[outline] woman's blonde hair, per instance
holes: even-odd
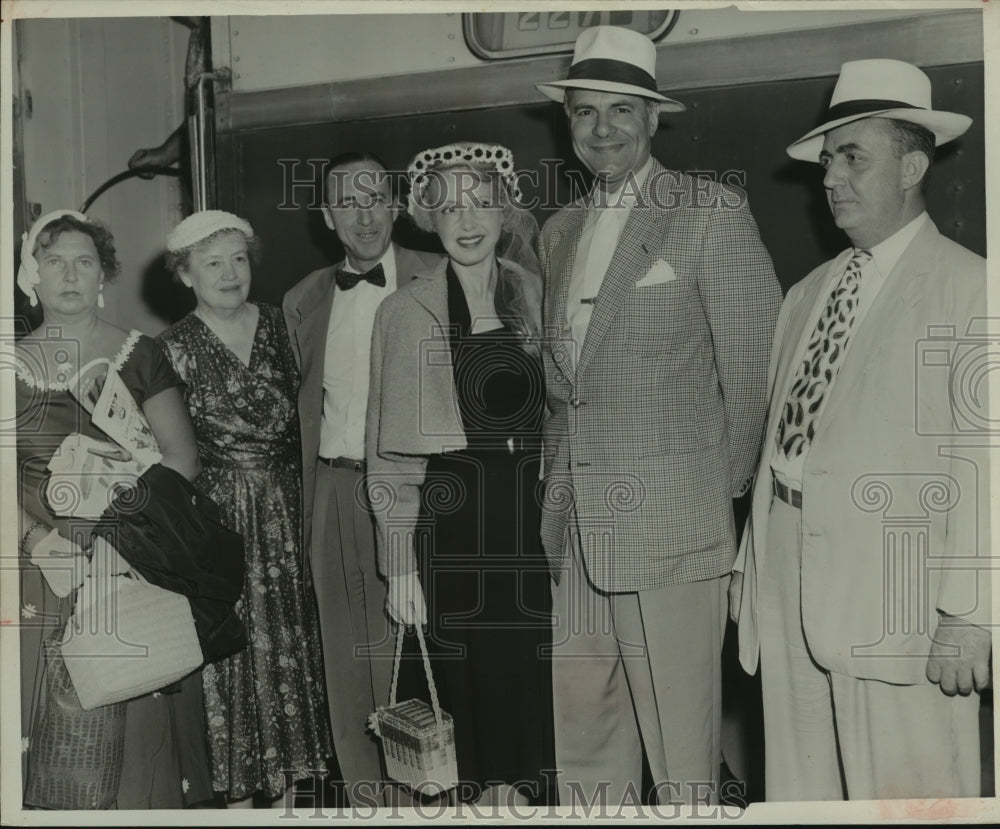
[[[540,357],[542,328],[541,319],[542,287],[539,264],[534,248],[539,226],[531,213],[518,204],[519,193],[513,193],[512,177],[496,169],[496,165],[490,161],[479,163],[459,158],[452,163],[443,163],[420,173],[419,192],[411,192],[408,212],[417,226],[427,232],[436,232],[434,217],[442,205],[443,172],[455,170],[467,171],[481,182],[489,182],[502,208],[501,232],[495,252],[500,262],[495,300],[497,314],[519,337],[525,350]]]

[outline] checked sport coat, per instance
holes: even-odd
[[[736,551],[731,499],[748,489],[758,455],[765,414],[768,357],[782,292],[742,190],[667,170],[654,160],[610,261],[575,368],[566,314],[567,293],[578,243],[588,211],[589,196],[568,205],[547,221],[539,238],[539,254],[546,285],[544,358],[548,412],[545,425],[545,488],[541,536],[555,579],[564,565],[567,532],[573,515],[580,532],[584,560],[593,586],[606,591],[633,591],[721,576],[730,570]]]

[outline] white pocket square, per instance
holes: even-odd
[[[639,288],[666,283],[678,279],[677,274],[669,263],[661,259],[655,262],[644,277],[635,283],[635,288]]]

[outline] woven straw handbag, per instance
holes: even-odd
[[[115,575],[97,567],[78,593],[73,613],[65,628],[61,651],[83,710],[131,699],[159,689],[186,676],[203,664],[203,658],[189,602],[186,597],[150,584],[136,572]],[[106,542],[97,538],[95,548]]]
[[[415,625],[433,708],[417,698],[397,703],[396,694],[404,631],[403,625],[398,626],[393,672],[388,706],[380,706],[371,716],[369,722],[374,732],[381,739],[388,777],[401,783],[419,794],[438,794],[449,790],[457,786],[458,772],[453,717],[441,710],[421,626]]]

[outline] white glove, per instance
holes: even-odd
[[[422,626],[427,624],[427,615],[425,599],[418,573],[414,572],[398,576],[389,576],[388,581],[388,589],[385,604],[385,608],[389,617],[399,624],[408,626],[418,624]]]
[[[42,540],[35,544],[30,554],[30,562],[40,569],[49,587],[56,596],[62,598],[67,596],[83,583],[86,559],[80,547],[71,541],[60,535],[56,529],[52,529]]]

